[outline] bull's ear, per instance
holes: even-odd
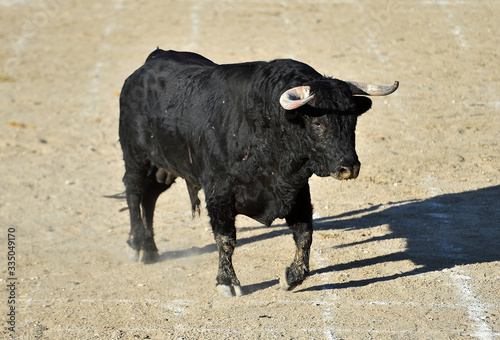
[[[359,115],[360,115],[371,109],[372,104],[372,100],[370,98],[362,96],[353,96],[352,98],[357,108],[358,114]]]

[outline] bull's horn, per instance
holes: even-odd
[[[281,95],[280,100],[280,105],[286,110],[292,110],[304,105],[308,102],[314,98],[314,95],[310,95],[310,86],[299,86],[288,90]]]
[[[384,86],[371,84],[360,82],[347,82],[349,85],[353,95],[360,95],[379,96],[383,96],[388,95],[396,91],[399,85],[399,81],[395,81],[394,85],[388,86]]]

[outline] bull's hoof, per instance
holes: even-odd
[[[142,258],[141,256],[140,261],[146,264],[149,264],[154,263],[158,260],[159,256],[158,251],[154,250],[155,251],[143,251],[141,252]]]
[[[279,279],[280,287],[282,290],[286,291],[290,289],[290,286],[287,281],[286,276],[286,268],[282,274]]]
[[[127,248],[127,252],[130,259],[134,262],[138,262],[140,258],[140,252],[139,250],[135,250],[130,248]]]
[[[302,283],[305,279],[305,277],[294,277],[293,272],[291,272],[289,268],[286,268],[279,279],[280,284],[280,288],[285,291],[290,291],[294,289],[298,286],[302,284]]]
[[[127,241],[128,246],[126,249],[128,255],[130,259],[134,262],[138,262],[140,258],[140,247],[136,246],[133,241],[130,237]]]
[[[151,251],[137,250],[129,248],[128,248],[127,252],[129,256],[130,259],[134,262],[141,262],[147,264],[153,263],[157,261],[159,257],[159,255],[157,251]]]
[[[243,294],[241,286],[237,285],[217,285],[217,290],[220,296],[225,297],[242,296]]]

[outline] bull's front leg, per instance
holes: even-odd
[[[291,290],[302,283],[309,274],[309,265],[310,249],[312,242],[312,234],[313,230],[312,221],[312,206],[310,200],[309,186],[306,184],[297,195],[297,199],[290,213],[286,218],[286,222],[292,231],[296,247],[295,256],[293,261],[290,266],[286,268],[284,273],[280,280],[280,285],[283,290]]]
[[[215,240],[219,255],[219,265],[217,277],[217,290],[220,295],[225,297],[236,296],[241,296],[243,293],[232,264],[232,257],[236,243],[235,215],[234,210],[230,204],[222,204],[219,202],[208,201],[207,208],[210,218]]]

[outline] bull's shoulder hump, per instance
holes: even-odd
[[[189,65],[193,66],[195,65],[203,67],[213,67],[217,65],[213,62],[207,58],[195,53],[191,52],[180,52],[171,50],[165,51],[166,50],[157,49],[150,54],[146,60],[146,63],[160,61],[177,64],[178,65]]]

